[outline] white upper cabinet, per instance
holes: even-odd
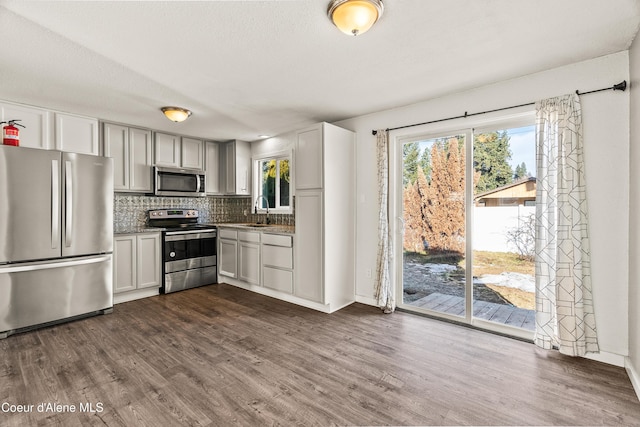
[[[201,140],[190,138],[182,137],[181,152],[181,167],[202,170],[204,169],[204,142]]]
[[[25,127],[19,127],[19,144],[24,147],[44,149],[52,149],[52,132],[51,119],[52,113],[44,109],[0,102],[0,113],[1,121],[18,120],[18,123]]]
[[[40,108],[6,102],[0,102],[0,108],[2,121],[20,120],[16,122],[25,127],[19,127],[19,136],[20,146],[42,149],[55,149],[63,151],[94,155],[100,155],[100,148],[98,126],[98,119],[52,111]]]
[[[146,129],[129,128],[129,163],[130,177],[129,190],[139,192],[153,192],[153,182],[152,178],[153,174],[152,165],[152,151],[153,145],[151,131]]]
[[[181,139],[179,136],[157,132],[155,134],[155,157],[154,162],[156,166],[177,167],[181,167]]]
[[[205,159],[205,183],[206,193],[212,195],[221,194],[220,177],[220,145],[218,142],[210,141],[205,141],[204,145]]]
[[[113,158],[114,162],[114,191],[152,192],[152,142],[150,130],[134,128],[108,123],[103,123],[103,139],[105,156]]]
[[[224,157],[221,162],[222,167],[224,171],[223,176],[224,176],[225,194],[232,195],[250,195],[251,171],[251,150],[250,143],[245,141],[235,140],[224,143]]]
[[[184,137],[176,135],[155,132],[155,165],[158,166],[195,169],[204,170],[204,144],[202,140]]]
[[[295,147],[295,185],[296,189],[319,189],[323,187],[323,125],[319,124],[309,128],[298,132]]]
[[[129,166],[130,160],[128,127],[109,123],[103,123],[103,140],[105,156],[113,158],[114,172],[113,170],[114,186],[114,191],[129,190],[130,184],[130,170]]]
[[[62,151],[94,155],[100,155],[100,149],[98,133],[98,120],[94,118],[55,112],[55,148]]]

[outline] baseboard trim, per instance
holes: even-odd
[[[356,295],[356,302],[372,306],[378,306],[377,301],[373,298]]]
[[[612,365],[621,367],[625,367],[625,357],[614,353],[605,352],[601,351],[598,353],[588,353],[583,357],[585,358]]]
[[[122,293],[114,294],[113,300],[114,304],[118,304],[127,302],[135,300],[159,295],[159,287],[153,287],[151,288],[141,289]]]
[[[330,304],[323,304],[311,301],[278,291],[273,290],[257,285],[250,284],[243,281],[228,277],[219,277],[219,283],[222,283],[241,288],[246,290],[277,299],[329,314],[337,310],[336,308],[332,308]]]
[[[640,376],[634,367],[629,357],[625,357],[625,369],[629,377],[636,394],[640,402]]]

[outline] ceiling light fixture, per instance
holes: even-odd
[[[332,0],[329,5],[327,12],[329,18],[339,30],[346,34],[356,36],[364,33],[370,29],[373,25],[382,15],[384,7],[381,0]]]
[[[181,122],[187,119],[192,113],[190,110],[178,107],[162,107],[161,110],[165,115],[168,119],[174,122]]]

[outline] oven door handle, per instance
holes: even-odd
[[[165,232],[165,241],[171,241],[182,240],[204,238],[213,238],[217,237],[217,231],[192,230],[194,231],[185,231],[169,232]]]

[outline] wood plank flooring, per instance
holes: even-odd
[[[511,326],[517,327],[533,331],[535,328],[535,311],[524,309],[513,306],[482,301],[473,301],[473,313],[474,317]],[[412,302],[409,305],[460,316],[464,316],[465,308],[465,299],[462,297],[437,293],[432,294]]]
[[[623,369],[580,358],[571,358],[518,341],[406,313],[382,314],[375,308],[356,303],[330,316],[226,285],[215,285],[116,305],[113,313],[17,335],[0,341],[0,404],[36,405],[31,413],[0,412],[1,426],[52,425],[166,426],[183,425],[218,426],[315,425],[636,425],[640,424],[640,404]],[[38,412],[38,403],[67,405],[67,412]],[[93,412],[79,405],[93,404]],[[70,405],[76,405],[76,412],[69,412]]]

